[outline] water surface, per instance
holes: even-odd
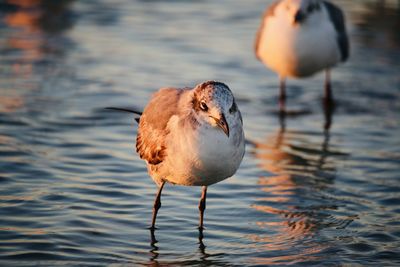
[[[400,265],[400,112],[400,63],[399,7],[396,1],[334,1],[346,9],[352,47],[350,61],[333,70],[333,85],[336,108],[326,115],[322,103],[324,74],[309,79],[288,81],[288,99],[289,115],[282,120],[277,114],[278,78],[255,59],[252,49],[254,37],[263,9],[272,1],[126,1],[83,1],[63,0],[56,5],[46,1],[24,1],[23,5],[0,3],[0,266],[27,265],[102,265],[119,264],[177,266],[192,265],[196,266],[331,265]],[[131,115],[106,112],[102,107],[115,106],[143,108],[154,91],[163,86],[190,87],[208,78],[228,83],[234,93],[243,115],[248,143],[244,161],[235,176],[209,188],[204,236],[200,237],[197,228],[200,188],[167,185],[163,192],[163,206],[159,213],[155,235],[157,242],[152,242],[149,230],[152,204],[156,189],[134,147],[137,127]]]

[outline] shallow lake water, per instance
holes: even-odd
[[[284,119],[278,116],[278,78],[254,58],[253,42],[263,9],[272,1],[261,0],[179,1],[104,1],[36,1],[1,1],[0,6],[0,266],[61,265],[97,266],[102,265],[213,266],[317,265],[388,266],[400,264],[400,6],[399,1],[334,1],[345,9],[351,41],[351,56],[348,62],[335,68],[332,74],[335,108],[330,114],[324,111],[322,103],[324,75],[319,74],[309,79],[288,81],[288,114]],[[163,193],[163,205],[159,213],[154,243],[148,229],[156,187],[148,175],[144,163],[135,152],[136,124],[131,115],[108,112],[103,107],[116,106],[142,109],[153,92],[164,86],[186,87],[211,79],[227,83],[235,94],[244,119],[247,147],[243,163],[235,176],[208,188],[204,236],[200,237],[197,228],[200,187],[165,186]]]

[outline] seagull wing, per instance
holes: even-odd
[[[346,30],[345,23],[345,18],[343,13],[342,10],[333,4],[329,2],[325,1],[323,1],[323,3],[325,7],[328,12],[330,19],[334,26],[337,33],[338,34],[337,39],[341,54],[341,59],[343,62],[346,61],[349,56],[349,41]]]
[[[155,93],[140,118],[139,128],[136,143],[136,149],[142,159],[146,160],[150,164],[156,165],[162,162],[166,155],[165,139],[169,132],[167,128],[167,125],[170,119],[173,115],[178,114],[178,106],[179,98],[183,90],[174,88],[164,88]]]
[[[258,54],[259,44],[261,40],[261,37],[263,33],[264,29],[265,21],[268,17],[273,16],[274,16],[275,10],[278,5],[281,1],[282,0],[278,0],[273,3],[267,8],[262,17],[260,26],[256,34],[256,37],[254,45],[255,54],[258,60],[259,59],[260,61],[260,58]]]

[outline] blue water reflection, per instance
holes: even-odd
[[[276,76],[255,59],[252,51],[254,36],[263,10],[270,1],[120,1],[116,4],[108,1],[85,1],[9,0],[0,4],[0,265],[106,265],[113,264],[194,266],[337,265],[395,265],[400,263],[400,185],[399,181],[400,153],[400,91],[399,8],[398,1],[334,1],[345,9],[352,42],[352,55],[349,62],[333,70],[333,87],[336,105],[326,110],[321,101],[323,74],[304,80],[290,80],[288,84],[289,116],[280,119],[277,110],[278,82]],[[227,83],[235,94],[244,117],[248,148],[240,169],[234,177],[209,188],[204,233],[197,231],[199,189],[166,185],[156,231],[153,238],[149,229],[152,203],[156,189],[134,147],[137,126],[131,116],[105,112],[105,106],[123,106],[142,109],[154,91],[163,86],[189,86],[206,79],[216,79]]]

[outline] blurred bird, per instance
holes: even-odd
[[[287,77],[294,77],[298,78],[310,76],[321,70],[325,70],[326,74],[325,83],[325,100],[331,104],[332,98],[330,78],[330,68],[334,67],[337,63],[346,61],[349,55],[349,43],[345,25],[345,19],[343,13],[339,7],[327,1],[321,0],[281,0],[275,2],[267,8],[262,19],[261,24],[257,33],[255,44],[255,53],[258,59],[280,76],[280,110],[284,112],[286,95],[285,90],[285,82]]]
[[[199,229],[203,230],[203,219],[206,202],[207,187],[234,175],[240,164],[244,155],[245,145],[242,117],[231,91],[228,86],[221,82],[207,81],[196,86],[192,89],[163,88],[154,94],[143,113],[133,110],[117,108],[107,108],[117,110],[131,112],[141,116],[138,120],[139,126],[136,144],[136,148],[141,158],[146,161],[149,174],[159,187],[154,203],[152,221],[150,229],[154,230],[158,211],[161,206],[161,192],[166,182],[177,185],[194,186],[203,186],[199,207],[200,212]]]

